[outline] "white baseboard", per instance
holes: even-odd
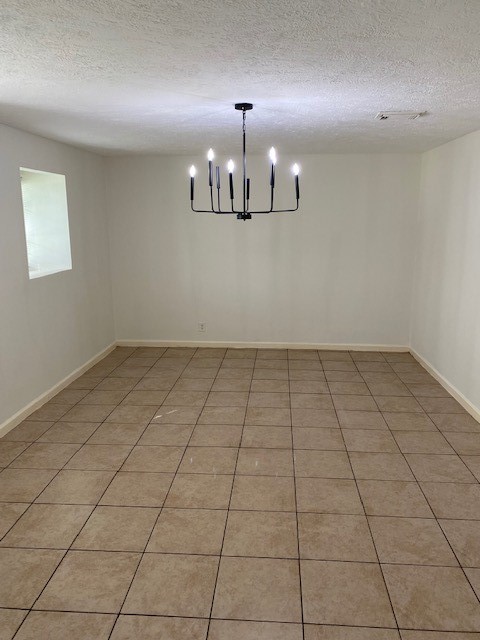
[[[432,365],[413,349],[411,347],[410,351],[411,355],[443,386],[465,409],[473,417],[480,423],[480,409],[468,400],[465,395],[461,392],[453,385]]]
[[[400,345],[358,344],[345,343],[341,344],[323,343],[252,342],[216,341],[196,341],[174,340],[144,340],[122,339],[117,341],[117,346],[136,347],[203,347],[226,348],[265,348],[288,349],[307,349],[330,350],[371,351],[394,352],[409,352],[409,347]]]
[[[83,374],[90,368],[106,356],[116,348],[117,344],[114,342],[90,359],[48,390],[36,398],[30,403],[0,425],[0,438],[11,430],[24,420],[32,413],[39,408],[49,400]]]

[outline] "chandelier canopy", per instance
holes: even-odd
[[[210,192],[210,209],[195,209],[194,204],[194,191],[196,168],[192,165],[190,169],[190,199],[192,211],[203,213],[228,214],[236,214],[238,220],[251,219],[253,214],[263,214],[285,212],[293,212],[298,210],[300,194],[299,189],[299,166],[296,162],[292,167],[292,171],[294,178],[294,183],[296,202],[295,208],[287,209],[274,209],[275,181],[275,168],[277,161],[276,149],[272,147],[269,152],[270,164],[270,208],[265,210],[251,211],[249,207],[250,195],[250,180],[247,176],[246,143],[246,112],[253,109],[253,105],[249,103],[235,103],[235,109],[243,112],[243,153],[242,157],[243,171],[243,191],[242,208],[235,209],[233,175],[235,167],[232,159],[228,160],[227,167],[229,179],[229,195],[231,206],[231,210],[222,210],[220,192],[220,166],[215,166],[215,186],[217,194],[215,205],[214,190],[213,167],[214,153],[212,148],[207,152],[208,168],[208,180]]]

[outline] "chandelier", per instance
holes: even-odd
[[[246,112],[253,109],[253,105],[249,103],[235,103],[235,109],[243,112],[243,128],[242,183],[243,188],[242,209],[235,208],[233,174],[235,167],[233,160],[229,160],[227,164],[229,183],[230,210],[222,210],[220,192],[220,166],[215,166],[215,187],[217,192],[215,200],[214,193],[213,165],[214,155],[213,149],[209,149],[207,154],[208,164],[208,181],[210,193],[210,209],[195,209],[194,204],[194,192],[196,169],[194,165],[190,166],[190,199],[192,211],[202,213],[229,214],[236,214],[238,220],[251,219],[253,214],[262,214],[297,211],[299,206],[299,166],[296,162],[292,167],[292,171],[294,178],[294,183],[296,202],[295,208],[287,209],[274,209],[275,179],[275,168],[277,160],[276,151],[273,146],[269,151],[270,163],[270,208],[265,210],[251,211],[249,207],[250,197],[250,178],[247,178],[246,143]]]

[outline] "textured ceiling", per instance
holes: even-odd
[[[104,153],[197,153],[211,145],[223,153],[239,142],[242,116],[231,108],[234,101],[252,101],[256,108],[248,117],[250,147],[259,150],[275,143],[280,151],[301,152],[422,151],[480,128],[480,0],[7,0],[0,4],[0,122]],[[373,118],[379,110],[425,110],[427,114],[415,121],[380,121]]]

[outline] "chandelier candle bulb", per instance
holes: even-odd
[[[292,170],[294,175],[295,185],[296,197],[297,203],[300,197],[299,192],[299,164],[295,163],[292,168]]]
[[[213,185],[213,164],[214,154],[213,149],[210,148],[207,153],[208,163],[209,186],[210,187],[214,186]]]
[[[230,198],[233,202],[234,198],[233,177],[234,164],[233,160],[230,159],[227,164],[227,168],[229,173],[229,182],[230,194]]]
[[[194,165],[192,165],[189,170],[190,176],[190,199],[192,203],[194,199],[194,179],[196,174],[196,170]]]

